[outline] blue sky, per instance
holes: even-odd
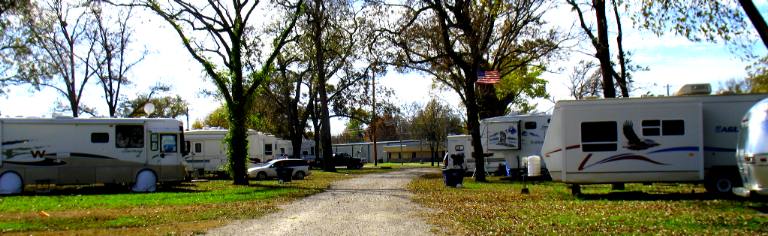
[[[665,86],[669,83],[672,93],[686,83],[710,83],[715,90],[720,83],[729,79],[746,77],[745,67],[753,62],[741,60],[722,45],[707,43],[695,43],[673,35],[658,37],[649,33],[631,29],[630,24],[625,23],[625,49],[634,53],[633,60],[639,65],[650,67],[649,71],[638,72],[634,74],[637,90],[632,94],[637,95],[649,91],[654,94],[666,94]],[[191,103],[190,112],[190,120],[201,119],[221,104],[213,98],[201,95],[201,91],[215,89],[210,81],[204,80],[200,65],[190,57],[181,45],[177,35],[170,30],[166,23],[155,17],[148,17],[136,28],[137,46],[146,47],[149,53],[145,59],[132,70],[131,78],[135,83],[125,91],[125,95],[132,98],[138,93],[142,93],[158,81],[173,85],[173,90],[169,94],[178,94]],[[378,84],[391,88],[397,93],[392,99],[401,105],[414,102],[425,103],[434,96],[460,108],[458,96],[451,91],[431,91],[432,81],[424,75],[416,74],[400,74],[393,71],[379,80]],[[0,115],[4,117],[29,116],[50,117],[55,101],[65,101],[50,88],[35,92],[23,87],[12,87],[10,93],[0,98]],[[569,99],[567,90],[568,76],[571,69],[579,59],[589,59],[590,57],[581,53],[571,53],[565,60],[552,62],[550,66],[551,71],[562,67],[562,73],[547,73],[541,76],[549,81],[548,91],[556,100]],[[106,106],[99,96],[100,88],[92,83],[86,90],[87,95],[83,101],[86,105],[96,107],[100,115],[107,114]],[[559,9],[548,14],[549,21],[566,27],[574,23],[573,13],[566,9]],[[768,2],[764,0],[755,1],[764,17],[768,16]],[[335,120],[332,124],[334,134],[339,133],[343,130],[345,121]],[[762,43],[756,42],[754,47],[756,55],[763,56],[768,53]],[[554,105],[550,102],[538,99],[539,111],[547,111]],[[591,52],[592,48],[588,45],[582,45],[583,50]]]

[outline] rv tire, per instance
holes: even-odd
[[[157,183],[157,178],[154,172],[150,170],[142,170],[136,175],[136,179],[133,187],[132,188],[132,192],[155,192]]]
[[[708,192],[716,194],[730,194],[736,183],[733,178],[727,175],[718,175],[711,178],[705,183],[705,187]]]
[[[18,194],[22,192],[23,188],[23,181],[21,177],[15,172],[8,171],[0,175],[0,195]]]

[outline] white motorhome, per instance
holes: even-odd
[[[20,193],[26,185],[38,184],[73,185],[102,183],[132,185],[135,192],[150,192],[155,191],[156,182],[167,183],[184,181],[185,175],[185,167],[181,145],[184,140],[181,121],[170,119],[60,118],[47,119],[41,118],[2,118],[0,124],[0,194],[13,194]]]
[[[737,146],[736,159],[739,168],[739,172],[744,183],[743,187],[734,188],[733,192],[738,196],[748,197],[754,193],[759,195],[768,196],[768,99],[764,99],[752,107],[742,119]]]
[[[716,192],[730,192],[732,187],[740,184],[734,155],[741,116],[754,104],[768,95],[753,95],[656,97],[568,101],[559,101],[555,106],[543,148],[543,158],[553,180],[573,184],[572,193],[580,193],[579,184],[621,183],[636,182],[704,182],[708,190]]]
[[[185,131],[185,135],[190,149],[189,153],[185,158],[189,166],[189,169],[197,174],[210,173],[222,173],[227,162],[228,164],[227,149],[227,145],[224,139],[229,130],[218,128],[207,128],[209,129]],[[292,155],[293,150],[290,141],[276,138],[274,135],[265,134],[257,131],[249,130],[247,134],[248,144],[248,156],[251,162],[266,162],[275,159],[284,158]],[[312,140],[304,140],[302,143],[302,152],[307,152],[314,147]]]
[[[543,114],[532,114],[530,115],[514,115],[494,117],[481,120],[480,125],[481,139],[483,146],[484,153],[492,153],[493,155],[486,158],[488,163],[492,165],[485,168],[496,170],[499,164],[505,165],[512,175],[516,176],[526,167],[524,163],[526,157],[533,155],[541,155],[541,151],[547,129],[549,126],[550,116]]]

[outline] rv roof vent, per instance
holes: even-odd
[[[709,95],[711,92],[711,88],[710,84],[686,84],[679,89],[675,95],[677,96],[696,95]]]

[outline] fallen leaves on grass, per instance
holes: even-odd
[[[465,183],[466,188],[448,188],[444,186],[440,175],[427,175],[409,184],[409,190],[415,193],[414,200],[428,207],[437,210],[426,213],[430,223],[437,225],[452,234],[469,235],[550,234],[731,234],[747,234],[751,235],[768,233],[768,217],[752,209],[756,205],[765,205],[765,202],[747,202],[738,200],[716,199],[695,193],[691,194],[691,189],[702,191],[699,186],[689,184],[648,186],[627,184],[627,190],[615,194],[609,193],[611,187],[604,185],[590,186],[584,189],[590,194],[586,197],[577,197],[571,196],[565,184],[550,182],[543,182],[528,186],[530,194],[519,194],[523,184],[491,178],[490,183],[476,183],[466,178]]]

